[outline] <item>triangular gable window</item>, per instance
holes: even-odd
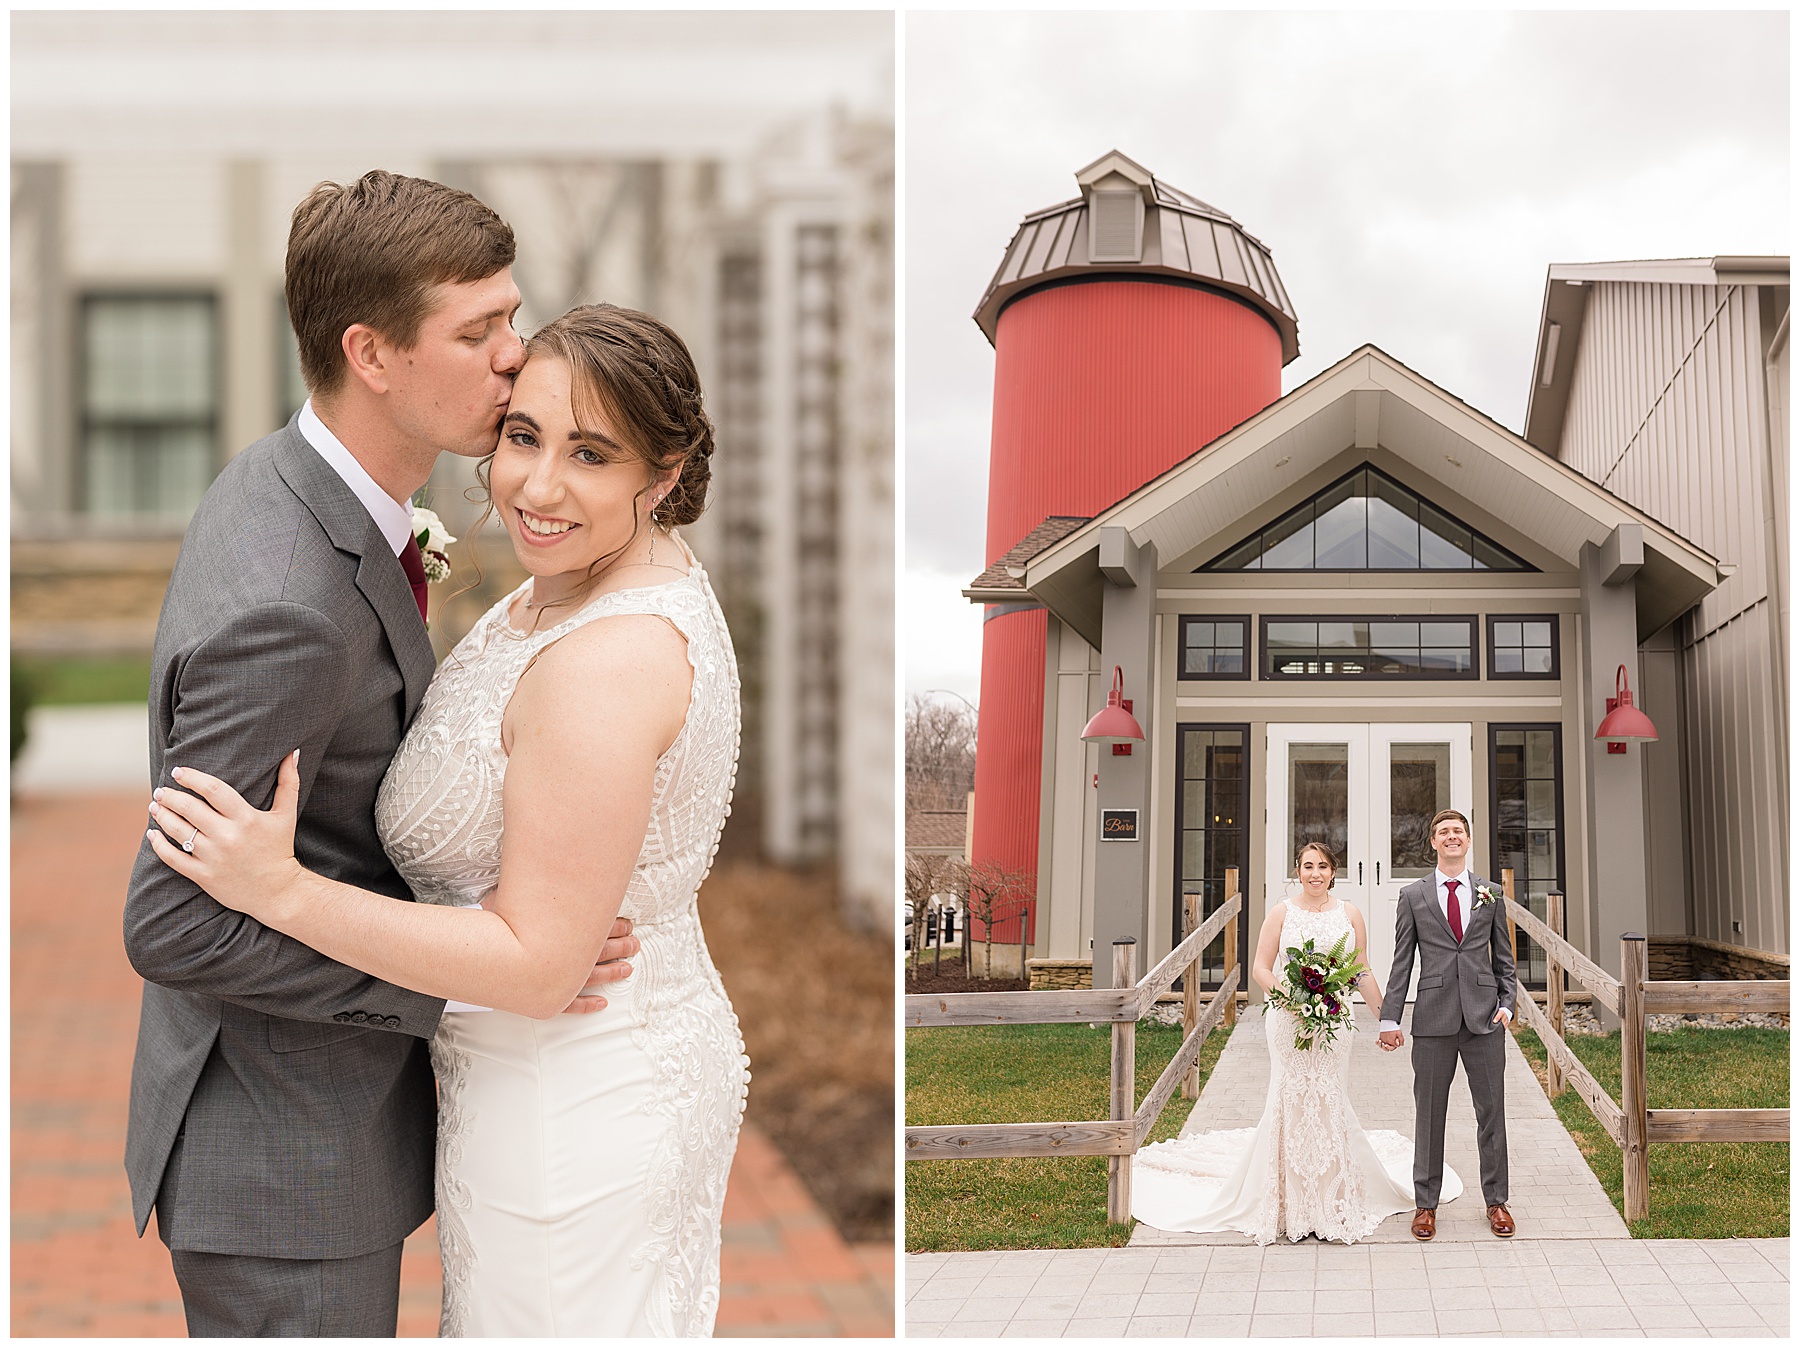
[[[1473,529],[1439,510],[1379,470],[1365,465],[1330,485],[1311,499],[1197,570],[1232,571],[1255,570],[1304,571],[1448,571],[1487,570],[1531,571],[1536,569]]]

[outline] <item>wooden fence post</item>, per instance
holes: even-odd
[[[1518,961],[1518,941],[1516,924],[1508,907],[1506,911],[1509,939],[1509,945],[1515,965],[1515,977]],[[1506,899],[1516,901],[1515,886],[1515,871],[1511,868],[1502,868],[1501,875],[1503,892]],[[1516,979],[1515,994],[1521,995],[1522,979]],[[1516,1013],[1513,1018],[1514,1022],[1519,1021]]]
[[[1183,975],[1183,1044],[1192,1036],[1199,1017],[1201,969],[1204,952],[1197,951]],[[1200,924],[1201,895],[1184,893],[1182,897],[1183,921],[1182,940],[1197,930]],[[1197,1099],[1199,1092],[1199,1075],[1197,1062],[1183,1077],[1181,1092],[1183,1099]]]
[[[1547,1011],[1550,1025],[1559,1038],[1567,1036],[1565,1025],[1564,972],[1553,951],[1546,950]],[[1564,922],[1564,895],[1553,893],[1547,896],[1546,924],[1555,935],[1567,937]],[[1548,1062],[1547,1093],[1552,1100],[1559,1095],[1566,1085],[1560,1063],[1553,1055]],[[1521,991],[1521,996],[1530,994]]]
[[[1022,900],[1022,904],[1020,916],[1020,977],[1029,989],[1029,975],[1027,967],[1027,931],[1030,914],[1029,900]]]
[[[1227,923],[1224,933],[1224,960],[1222,972],[1222,981],[1230,976],[1232,969],[1237,966],[1239,958],[1238,945],[1239,920],[1235,917]],[[1226,868],[1225,877],[1225,902],[1238,894],[1238,867]],[[1228,1000],[1223,1015],[1223,1025],[1228,1028],[1235,1026],[1237,1019],[1235,991]],[[1248,987],[1248,980],[1240,978],[1240,987]]]
[[[1113,1022],[1111,1045],[1111,1119],[1117,1123],[1133,1119],[1135,1100],[1135,1021]],[[1131,1156],[1114,1155],[1108,1158],[1108,1186],[1107,1217],[1108,1223],[1121,1224],[1129,1222],[1131,1169]],[[1137,979],[1135,938],[1124,938],[1113,942],[1112,986],[1115,990],[1133,987]]]
[[[1627,1221],[1648,1217],[1648,1190],[1646,1058],[1646,1018],[1644,1008],[1645,936],[1627,932],[1621,936],[1621,1101],[1623,1116],[1623,1143],[1622,1147],[1624,1215]]]

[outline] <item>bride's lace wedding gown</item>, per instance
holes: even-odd
[[[1193,1233],[1239,1231],[1261,1244],[1313,1235],[1350,1243],[1368,1236],[1389,1216],[1414,1210],[1412,1142],[1395,1131],[1364,1132],[1349,1102],[1348,1077],[1354,1032],[1340,1031],[1329,1048],[1296,1049],[1294,1016],[1270,1007],[1263,1016],[1271,1067],[1266,1105],[1257,1127],[1200,1133],[1141,1148],[1134,1160],[1131,1215],[1152,1227]],[[1340,900],[1315,913],[1287,903],[1280,940],[1282,951],[1312,938],[1316,948],[1329,949],[1353,930]],[[1452,1201],[1462,1190],[1461,1179],[1446,1166],[1440,1202]]]
[[[603,594],[548,630],[521,636],[507,617],[517,592],[491,609],[442,664],[380,790],[376,816],[384,846],[420,902],[472,905],[496,886],[500,869],[506,756],[500,738],[501,718],[524,669],[542,649],[595,618],[625,614],[659,615],[683,634],[694,677],[685,725],[655,768],[652,818],[621,908],[643,944],[630,978],[605,989],[608,1005],[600,1013],[535,1020],[497,1011],[447,1012],[431,1048],[440,1088],[436,1215],[443,1266],[442,1336],[710,1336],[718,1307],[721,1212],[749,1075],[738,1024],[704,942],[695,902],[729,809],[739,738],[739,682],[729,635],[705,574],[689,554],[690,574],[666,585]]]

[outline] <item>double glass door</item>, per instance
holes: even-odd
[[[1401,724],[1339,724],[1270,724],[1267,749],[1268,797],[1266,868],[1270,904],[1298,892],[1294,858],[1307,841],[1323,841],[1339,860],[1334,894],[1357,905],[1365,916],[1369,945],[1366,960],[1384,989],[1393,958],[1396,905],[1400,889],[1433,871],[1436,859],[1427,835],[1431,818],[1444,807],[1472,813],[1472,727],[1467,723]]]

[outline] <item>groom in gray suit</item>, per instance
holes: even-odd
[[[442,451],[476,457],[492,451],[523,351],[514,327],[513,232],[476,198],[439,184],[377,171],[350,185],[322,184],[294,211],[285,286],[310,400],[286,427],[242,452],[221,473],[191,520],[158,620],[150,697],[152,781],[169,785],[171,768],[190,767],[217,775],[267,809],[282,756],[299,747],[302,779],[295,854],[310,870],[405,902],[412,898],[380,847],[373,816],[377,788],[433,674],[423,571],[408,504]],[[401,1242],[432,1213],[436,1106],[427,1046],[446,1003],[359,973],[221,906],[159,860],[146,842],[135,863],[123,917],[126,952],[146,982],[132,1079],[126,1161],[138,1234],[155,1208],[193,1336],[394,1335]],[[606,944],[594,982],[623,977],[636,943],[623,925]],[[591,989],[570,1011],[604,1006]]]
[[[1432,1240],[1441,1187],[1447,1103],[1458,1060],[1464,1065],[1475,1110],[1482,1183],[1490,1228],[1496,1236],[1510,1237],[1516,1228],[1508,1209],[1508,1177],[1504,1106],[1505,1030],[1514,1015],[1516,989],[1515,967],[1500,886],[1472,875],[1466,863],[1471,840],[1468,819],[1455,810],[1442,810],[1431,820],[1430,839],[1439,859],[1434,873],[1407,886],[1398,897],[1394,960],[1381,1013],[1380,1045],[1390,1052],[1405,1043],[1400,1024],[1417,954],[1421,970],[1413,1018],[1416,1121],[1414,1171],[1416,1211],[1411,1230],[1417,1240]]]

